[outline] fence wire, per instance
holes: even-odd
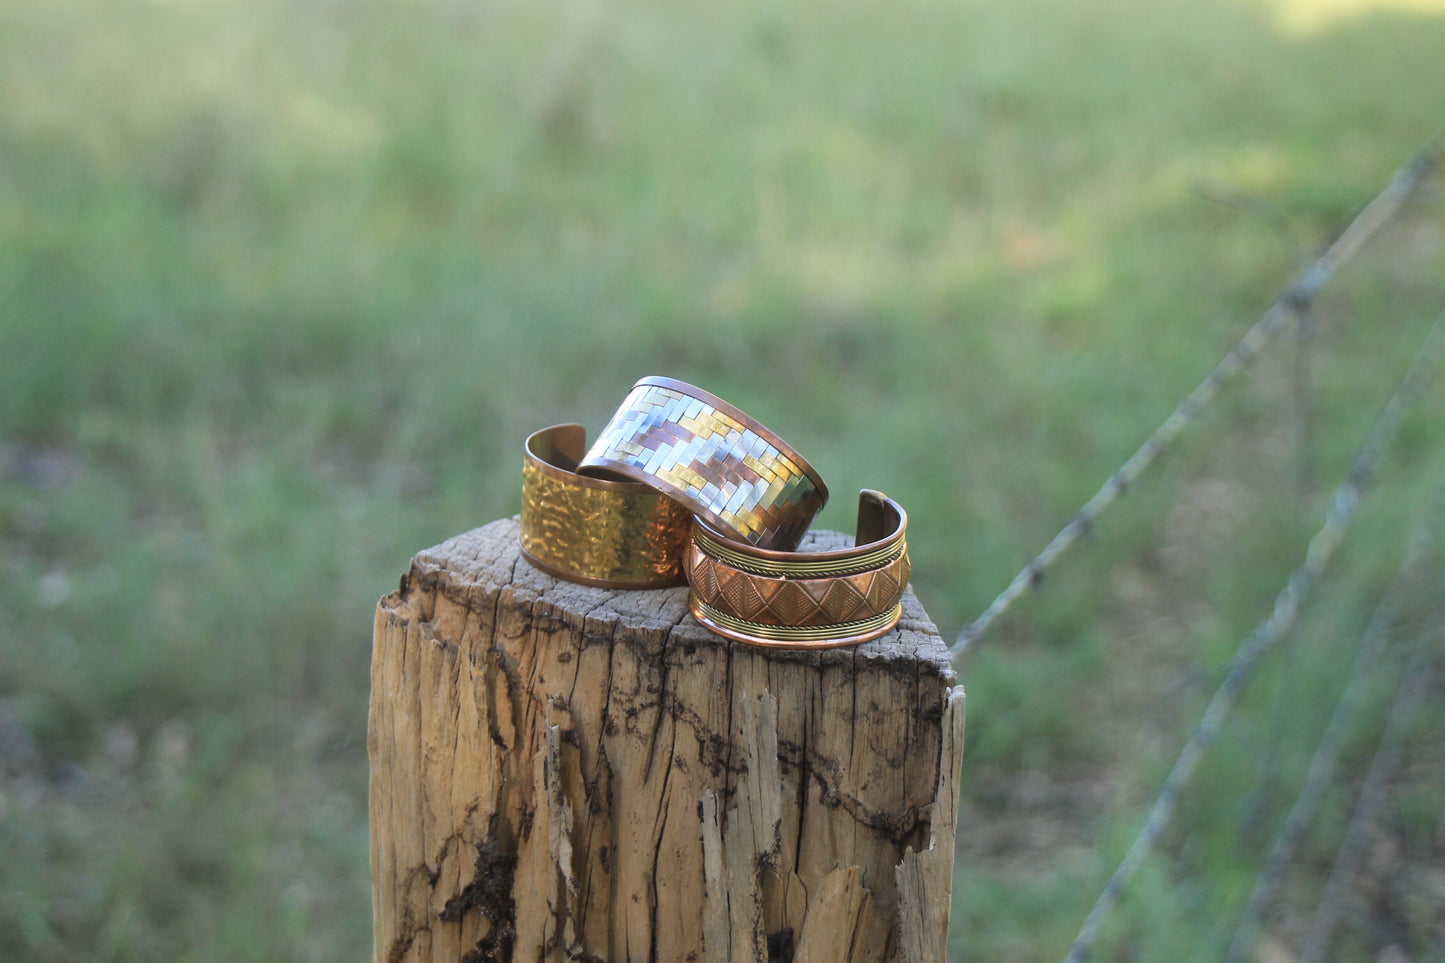
[[[1440,131],[1394,175],[1389,183],[1359,214],[1321,256],[1307,266],[1206,377],[1087,502],[1043,550],[1028,563],[982,613],[960,631],[949,653],[956,658],[987,631],[1026,591],[1041,580],[1046,570],[1094,525],[1099,516],[1136,481],[1178,434],[1201,414],[1236,373],[1248,366],[1287,321],[1306,316],[1323,287],[1353,255],[1415,195],[1445,154],[1445,130]]]
[[[1345,740],[1353,732],[1357,715],[1366,697],[1369,683],[1377,676],[1392,635],[1407,606],[1421,593],[1429,573],[1427,563],[1436,558],[1445,538],[1445,483],[1434,494],[1423,524],[1415,532],[1410,545],[1357,644],[1351,673],[1316,749],[1301,788],[1270,849],[1227,952],[1226,963],[1242,963],[1246,960],[1265,918],[1327,792],[1331,788]]]
[[[1368,830],[1375,824],[1378,812],[1386,797],[1386,788],[1391,775],[1397,771],[1403,754],[1403,744],[1414,708],[1427,699],[1436,673],[1436,653],[1445,624],[1445,585],[1441,585],[1430,617],[1415,643],[1415,650],[1405,671],[1346,831],[1345,836],[1299,957],[1299,963],[1319,963],[1329,958],[1332,935],[1349,896],[1350,887],[1364,853]]]
[[[1284,588],[1277,594],[1272,614],[1242,640],[1223,680],[1170,771],[1142,829],[1096,901],[1067,956],[1066,963],[1081,963],[1088,958],[1094,942],[1128,883],[1170,823],[1179,797],[1206,749],[1220,730],[1262,656],[1294,625],[1301,605],[1327,568],[1336,550],[1340,545],[1383,456],[1404,419],[1421,397],[1445,348],[1445,311],[1437,318],[1405,376],[1388,401],[1360,449],[1345,479],[1335,489],[1323,524],[1309,542],[1304,562],[1292,573]]]

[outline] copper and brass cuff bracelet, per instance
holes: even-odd
[[[687,559],[690,610],[697,620],[715,633],[746,643],[765,646],[821,648],[857,644],[885,634],[897,624],[901,613],[901,599],[911,571],[906,542],[907,515],[898,503],[875,491],[860,491],[857,533],[854,548],[811,553],[770,551],[727,538],[700,519],[695,519]]]
[[[693,385],[669,378],[649,377],[639,380],[579,465],[582,474],[615,473],[647,484],[682,503],[722,535],[760,548],[784,551],[794,549],[827,498],[827,487],[812,466],[777,436],[731,404]]]
[[[525,442],[520,539],[523,554],[532,565],[557,577],[594,586],[634,589],[674,586],[684,583],[683,563],[691,520],[690,510],[641,483],[577,475],[576,466],[586,449],[585,428],[576,424],[564,424],[534,432]]]

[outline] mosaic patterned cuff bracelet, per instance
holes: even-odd
[[[818,473],[783,440],[731,404],[692,385],[669,378],[649,377],[639,380],[579,465],[582,474],[615,473],[649,485],[682,503],[722,535],[763,549],[784,551],[796,548],[814,517],[827,501],[827,488]]]
[[[895,501],[876,491],[860,491],[857,533],[853,548],[812,553],[769,551],[727,538],[700,519],[695,519],[687,559],[690,610],[697,620],[715,633],[746,643],[765,646],[821,648],[856,644],[874,639],[893,629],[901,616],[901,599],[911,571],[906,542],[907,514]]]
[[[576,424],[562,424],[534,432],[525,442],[520,539],[522,553],[532,565],[559,578],[599,587],[636,589],[672,586],[684,583],[683,563],[692,519],[690,510],[648,486],[636,482],[590,477],[576,473],[577,464],[586,449],[585,428]]]

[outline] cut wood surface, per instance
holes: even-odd
[[[515,519],[503,519],[418,554],[398,591],[382,599],[376,615],[369,733],[371,838],[377,962],[502,960],[940,962],[945,955],[965,706],[944,643],[910,591],[898,630],[860,647],[807,651],[754,648],[712,635],[686,612],[687,589],[620,591],[580,586],[545,575],[521,559]],[[849,537],[824,531],[808,536],[803,550],[843,547]]]

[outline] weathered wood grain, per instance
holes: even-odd
[[[376,613],[369,736],[376,961],[589,960],[626,961],[814,960],[818,961],[943,960],[963,730],[963,700],[942,639],[910,592],[899,629],[865,646],[808,652],[747,647],[708,633],[686,613],[686,588],[620,592],[577,585],[547,576],[520,559],[515,520],[500,520],[418,554],[400,589],[382,600]],[[822,532],[808,538],[814,548],[839,547],[845,536]]]

